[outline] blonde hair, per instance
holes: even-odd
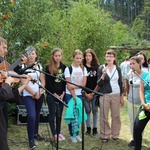
[[[7,44],[7,41],[2,37],[0,37],[0,45],[3,43]]]
[[[56,52],[61,52],[62,55],[62,50],[59,48],[54,48],[51,55],[50,60],[48,65],[50,73],[53,75],[56,74],[54,75],[58,74],[57,64],[53,57]],[[61,61],[60,63],[62,63]]]
[[[83,54],[81,50],[77,49],[73,52],[73,58],[77,55],[82,55],[83,58]],[[81,66],[82,70],[84,70],[84,67],[81,61],[80,68]]]

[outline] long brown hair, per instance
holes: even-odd
[[[51,55],[50,60],[48,65],[50,73],[53,75],[56,74],[54,75],[58,74],[57,64],[53,57],[55,53],[59,51],[59,53],[60,51],[62,55],[62,50],[59,48],[54,48]],[[59,62],[62,63],[62,62],[63,61]]]
[[[117,56],[115,52],[113,51],[115,50],[110,49],[106,51],[105,54],[106,56],[106,54],[110,55],[114,55],[115,58],[117,58]],[[118,66],[117,62],[118,61],[114,60],[113,64],[117,66]]]
[[[142,62],[140,58],[138,56],[134,56],[130,58],[130,60],[134,60],[139,64],[140,64],[139,68],[141,69],[141,62]]]
[[[143,55],[144,59],[144,63],[140,65],[142,65],[144,67],[148,67],[147,57],[146,56],[144,52],[143,54],[142,50],[140,53],[139,51],[136,55],[136,56],[141,55]]]
[[[98,59],[93,49],[89,48],[84,52],[83,66],[84,65],[85,67],[86,63],[86,59],[85,58],[87,53],[90,53],[92,56],[91,66],[92,70],[97,70],[99,63]]]

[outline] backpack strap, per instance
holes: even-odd
[[[72,73],[72,68],[71,64],[68,68],[71,76]]]

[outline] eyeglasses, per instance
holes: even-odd
[[[104,56],[107,58],[113,58],[115,56],[112,55],[108,55],[110,56]]]

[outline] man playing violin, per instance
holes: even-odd
[[[0,37],[0,64],[3,60],[4,61],[7,51],[7,42],[4,38]],[[25,64],[27,60],[27,57],[23,55],[22,56],[21,61],[15,69],[22,66],[22,64]]]
[[[5,59],[5,58],[7,51],[7,42],[4,38],[0,37],[0,63],[4,61]],[[8,124],[8,105],[6,101],[4,101],[4,102],[0,104],[1,109],[2,107],[3,112],[6,122],[7,126]],[[22,64],[26,63],[27,59],[27,56],[26,58],[23,54],[22,56],[22,60],[14,70],[16,71],[19,70]]]
[[[10,77],[10,76],[6,78],[5,83],[0,89],[0,105],[3,101],[12,102],[18,102],[19,98],[19,93],[21,93],[24,88],[28,85],[28,83],[31,79],[31,77],[26,75],[26,79],[22,78],[21,80],[22,86],[17,89],[13,90],[12,91],[11,85],[14,81],[14,78]],[[7,137],[7,130],[6,123],[3,112],[1,106],[0,109],[0,146],[2,150],[8,150]]]
[[[5,84],[2,86],[0,86],[0,142],[1,140],[0,145],[1,149],[6,150],[8,149],[7,142],[7,131],[8,113],[8,109],[7,102],[18,102],[19,100],[19,93],[25,88],[29,81],[28,77],[27,75],[27,79],[28,80],[24,81],[26,79],[21,79],[22,85],[22,86],[17,89],[13,91],[12,90],[11,85],[14,81],[15,80],[11,77],[6,77]],[[4,61],[7,51],[7,42],[4,38],[0,37],[0,63]],[[19,66],[15,67],[19,69],[21,65],[25,63],[27,60],[28,59],[24,56],[22,56],[22,61],[17,65]]]

